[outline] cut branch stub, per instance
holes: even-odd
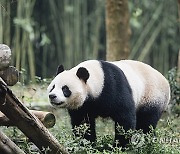
[[[30,110],[30,112],[34,114],[44,125],[45,127],[50,128],[51,128],[55,125],[56,119],[54,114],[50,112],[38,111],[34,110]]]
[[[55,124],[56,119],[53,113],[49,112],[39,111],[34,110],[30,110],[30,112],[34,114],[44,125],[46,128],[52,128]],[[0,126],[16,126],[16,122],[15,124],[14,121],[12,121],[9,119],[0,111]]]
[[[2,71],[0,71],[0,77],[5,81],[8,86],[12,86],[16,84],[18,81],[19,77],[19,73],[17,69],[15,67],[11,66],[6,69]]]
[[[3,70],[7,68],[8,67],[9,67],[11,60],[11,50],[8,46],[4,44],[0,44],[0,70]]]

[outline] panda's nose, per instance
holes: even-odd
[[[54,94],[50,94],[49,97],[50,100],[54,100],[57,96]]]

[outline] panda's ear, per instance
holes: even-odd
[[[80,67],[77,71],[76,75],[77,75],[79,79],[81,79],[86,83],[89,77],[89,73],[87,69],[83,67]]]
[[[64,66],[63,65],[59,65],[57,69],[56,74],[57,75],[62,72],[64,71]]]

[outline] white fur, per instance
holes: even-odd
[[[81,67],[85,67],[88,71],[90,75],[89,79],[87,81],[87,89],[88,93],[92,95],[95,99],[96,98],[101,94],[103,88],[104,82],[104,73],[102,69],[101,64],[100,65],[99,61],[95,60],[89,60],[84,62],[83,62],[76,66],[77,67],[75,67],[71,69],[75,72],[77,72],[78,68]]]
[[[64,71],[56,76],[49,86],[48,89],[49,94],[55,94],[57,97],[55,101],[56,103],[65,102],[62,104],[57,106],[62,107],[71,108],[73,109],[78,107],[82,105],[85,100],[87,95],[87,91],[85,87],[85,86],[73,72],[69,71]],[[65,85],[67,85],[72,93],[70,97],[68,98],[65,97],[63,93],[62,88]],[[55,86],[55,87],[50,93],[50,91],[54,84]]]
[[[96,60],[92,60],[90,61],[86,61],[81,63],[75,67],[69,70],[63,72],[57,75],[51,83],[48,88],[48,93],[51,94],[55,94],[57,97],[55,101],[57,102],[55,103],[65,102],[62,104],[57,106],[61,107],[65,107],[67,108],[74,109],[79,108],[84,102],[88,94],[92,95],[94,98],[98,97],[101,93],[103,88],[104,80],[104,76],[100,63]],[[85,67],[88,71],[90,75],[88,80],[86,84],[76,76],[77,69],[81,67]],[[70,97],[68,98],[67,98],[63,95],[62,88],[65,85],[67,85],[72,93]],[[50,92],[51,88],[52,90],[53,85],[55,85],[55,88]]]

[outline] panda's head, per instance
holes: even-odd
[[[87,95],[87,87],[86,83],[89,77],[89,73],[87,69],[83,67],[80,67],[76,69],[66,70],[65,71],[62,65],[60,65],[57,70],[56,77],[55,77],[47,88],[49,96],[49,99],[52,105],[63,108],[74,109],[81,107],[86,99]]]

